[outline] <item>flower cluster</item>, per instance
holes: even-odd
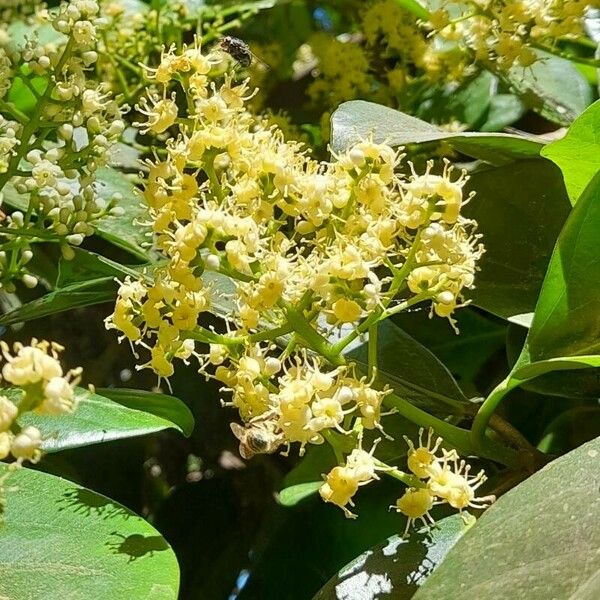
[[[540,58],[535,49],[541,47],[552,48],[559,39],[571,39],[584,35],[584,17],[588,9],[600,6],[599,0],[502,0],[498,1],[482,0],[472,0],[465,2],[446,2],[434,12],[426,25],[434,39],[448,46],[462,51],[465,74],[472,72],[474,62],[492,65],[504,71],[516,64],[526,68]]]
[[[409,487],[392,508],[408,517],[405,536],[411,525],[420,520],[426,525],[435,523],[429,512],[435,504],[446,504],[461,512],[469,507],[477,509],[485,508],[494,500],[493,496],[476,498],[476,490],[487,480],[482,470],[475,475],[470,475],[470,468],[464,460],[460,460],[455,450],[450,451],[440,450],[442,439],[438,438],[433,442],[433,430],[428,430],[427,441],[423,441],[424,430],[420,429],[419,434],[418,448],[406,437],[409,448],[407,459],[407,464],[410,474],[404,473],[377,460],[373,455],[373,449],[368,453],[360,447],[352,451],[347,457],[344,465],[334,467],[325,477],[325,481],[319,491],[323,500],[339,506],[349,518],[357,517],[347,508],[354,505],[353,498],[359,488],[378,478],[377,472],[389,475],[404,482]]]
[[[203,54],[196,45],[177,53],[174,48],[164,51],[159,64],[147,71],[157,87],[139,107],[147,119],[139,127],[165,135],[166,157],[149,162],[142,193],[155,245],[165,258],[165,265],[121,283],[114,312],[105,322],[135,346],[149,351],[149,360],[143,365],[164,378],[172,376],[174,360],[198,359],[201,372],[224,383],[246,426],[234,428],[247,455],[284,446],[322,443],[329,433],[345,431],[357,418],[366,429],[381,429],[382,401],[389,392],[373,383],[374,372],[362,378],[343,357],[343,350],[376,323],[412,305],[428,301],[434,313],[450,319],[454,310],[463,303],[463,290],[472,286],[476,263],[483,250],[473,230],[475,224],[460,215],[466,174],[455,174],[448,163],[441,171],[431,163],[424,174],[397,172],[404,166],[402,153],[388,146],[364,139],[325,163],[312,159],[300,143],[285,140],[281,131],[255,116],[245,107],[254,92],[227,72],[219,81],[214,75],[222,70],[222,53]],[[226,302],[227,331],[220,334],[199,324],[204,313],[218,310]],[[218,297],[218,286],[227,282],[234,290],[228,298]],[[336,343],[329,342],[331,332],[351,331]],[[171,92],[170,81],[177,79],[179,92]],[[283,352],[274,342],[287,340]]]
[[[59,361],[59,354],[64,348],[55,343],[33,339],[28,347],[16,342],[12,352],[5,342],[0,342],[4,364],[2,368],[2,380],[21,392],[16,403],[0,391],[0,461],[11,455],[20,464],[24,461],[38,462],[41,457],[42,435],[38,428],[33,426],[21,427],[18,423],[19,417],[28,412],[45,415],[57,415],[73,412],[77,405],[77,399],[74,393],[74,388],[80,380],[81,368],[72,369],[65,373]]]
[[[297,78],[309,72],[313,78],[307,89],[311,102],[322,110],[332,111],[343,101],[361,98],[409,111],[415,108],[415,100],[423,91],[423,83],[429,91],[435,85],[456,85],[477,74],[482,68],[503,72],[514,66],[529,67],[540,58],[539,50],[555,51],[560,40],[571,40],[585,36],[584,19],[588,8],[600,6],[599,0],[470,0],[463,2],[448,0],[438,3],[428,19],[418,19],[396,0],[374,0],[360,4],[361,8],[354,17],[357,23],[357,31],[338,35],[322,32],[312,35],[298,50],[294,70]]]
[[[101,0],[100,4],[102,16],[106,19],[107,25],[99,42],[99,58],[96,64],[98,78],[109,83],[113,92],[122,94],[128,103],[134,104],[147,89],[149,82],[141,65],[153,62],[160,53],[162,45],[181,47],[182,41],[196,35],[206,40],[218,38],[222,32],[231,29],[232,25],[239,27],[249,18],[265,7],[251,3],[241,3],[231,6],[215,4],[207,6],[202,3],[192,3],[181,0],[164,0],[157,6],[140,3],[131,5],[113,0]]]
[[[435,504],[446,504],[461,512],[467,508],[484,509],[495,500],[494,496],[476,498],[476,490],[487,480],[482,470],[475,475],[470,474],[471,467],[461,460],[455,450],[449,451],[441,449],[442,439],[438,438],[433,442],[433,431],[429,429],[426,442],[423,443],[423,429],[419,433],[419,446],[415,447],[411,440],[405,438],[409,447],[407,458],[407,467],[418,480],[418,485],[409,488],[397,501],[394,508],[408,517],[406,532],[410,525],[419,520],[426,524],[433,521],[429,512]]]
[[[97,59],[96,43],[105,22],[99,15],[99,6],[95,0],[73,0],[51,15],[46,12],[45,20],[50,21],[57,35],[57,41],[42,44],[34,34],[19,48],[7,47],[0,51],[0,69],[11,70],[11,82],[18,79],[36,99],[32,114],[26,115],[9,104],[1,106],[8,111],[8,118],[0,117],[0,190],[10,183],[27,204],[27,210],[14,212],[7,217],[3,235],[7,238],[9,251],[0,253],[0,284],[9,291],[15,288],[11,280],[20,279],[28,287],[34,287],[38,281],[26,268],[31,256],[31,243],[37,241],[52,241],[60,243],[64,256],[69,259],[73,254],[72,246],[81,244],[84,238],[93,234],[95,223],[107,214],[118,214],[121,209],[115,206],[118,198],[100,199],[95,186],[97,170],[108,163],[110,146],[120,137],[125,127],[119,106],[102,84],[92,81],[87,75]]]

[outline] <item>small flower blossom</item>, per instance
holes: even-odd
[[[33,463],[38,463],[42,455],[41,450],[42,439],[40,431],[35,426],[26,427],[12,439],[10,449],[11,454],[20,462],[27,460]]]

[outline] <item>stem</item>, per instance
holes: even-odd
[[[596,68],[600,68],[600,59],[596,59],[581,57],[571,52],[558,49],[557,48],[549,47],[539,43],[531,43],[532,46],[547,53],[569,60],[569,61],[594,67]]]
[[[29,140],[35,132],[47,100],[56,86],[55,77],[48,85],[43,95],[36,104],[35,108],[30,120],[24,127],[20,139],[20,143],[17,151],[12,157],[7,168],[6,172],[0,175],[0,192],[13,176],[21,161],[29,149]],[[56,74],[60,73],[70,54],[71,48],[73,42],[72,38],[69,38],[54,72]]]
[[[13,104],[4,100],[0,99],[0,109],[1,109],[8,113],[14,118],[22,125],[28,124],[28,117]]]
[[[486,430],[494,412],[502,400],[509,392],[520,384],[520,381],[514,379],[509,375],[507,378],[500,382],[488,396],[479,409],[473,423],[471,431],[471,438],[472,442],[477,449],[483,448],[488,438],[486,436]]]
[[[408,474],[377,459],[374,459],[374,462],[380,472],[400,481],[409,487],[416,488],[423,488],[427,487],[427,484],[414,475]]]
[[[289,323],[293,328],[308,344],[313,350],[325,358],[336,367],[345,364],[345,360],[328,340],[318,333],[305,318],[305,317],[288,303],[282,302],[282,306],[286,312]]]
[[[374,378],[377,368],[378,333],[378,324],[376,323],[369,327],[368,346],[368,368],[367,375],[370,380]]]
[[[418,408],[395,394],[390,394],[384,398],[384,405],[395,409],[402,416],[422,427],[431,428],[446,441],[465,455],[478,455],[501,463],[507,466],[512,466],[520,463],[519,453],[493,440],[486,438],[482,446],[478,447],[474,444],[469,430],[458,427],[440,419]]]

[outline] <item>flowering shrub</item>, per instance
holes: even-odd
[[[563,515],[572,512],[562,494],[590,476],[566,467],[574,454],[546,464],[598,435],[598,237],[598,164],[580,149],[597,150],[598,103],[592,104],[597,72],[580,73],[573,64],[595,66],[595,2],[416,2],[412,1],[203,3],[73,0],[59,4],[8,3],[0,31],[0,353],[0,508],[10,550],[0,550],[0,597],[29,597],[30,590],[8,565],[15,556],[54,578],[50,595],[84,593],[93,598],[310,597],[348,560],[394,533],[382,555],[410,549],[371,583],[392,592],[394,581],[416,581],[444,597],[445,586],[472,581],[485,594],[519,595],[520,581],[478,582],[496,548],[522,530],[489,537],[488,522],[545,519],[527,531],[549,531],[554,518],[574,546],[583,536]],[[555,598],[566,589],[536,557],[536,572]],[[213,575],[207,577],[192,559],[185,559],[180,593],[177,560],[194,546]],[[566,564],[571,596],[593,575]],[[109,498],[50,474],[87,483],[137,509],[148,522]],[[584,491],[577,495],[589,531],[598,526]],[[528,539],[513,550],[523,568],[535,543]],[[277,575],[289,571],[289,560],[299,565],[298,589]],[[60,551],[73,578],[48,563],[50,553]],[[554,142],[536,134],[560,125],[570,129],[553,133]],[[368,575],[368,556],[355,564],[359,578]],[[580,463],[591,470],[597,439]],[[329,539],[350,539],[350,545],[333,551]],[[445,578],[437,576],[455,562],[465,566]],[[458,540],[466,530],[477,555]]]

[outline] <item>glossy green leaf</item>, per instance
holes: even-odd
[[[142,400],[145,394],[137,390],[110,390],[115,398],[124,402],[113,400],[107,397],[82,388],[76,388],[76,395],[80,401],[75,413],[56,416],[43,416],[26,413],[19,418],[19,422],[22,426],[33,425],[39,428],[46,437],[43,444],[44,451],[53,452],[121,439],[144,435],[170,428],[174,428],[187,435],[193,427],[193,419],[187,407],[179,399],[163,395],[146,393],[147,404],[142,407]],[[12,398],[18,401],[19,390],[10,390]],[[137,404],[137,408],[130,407]]]
[[[543,148],[541,154],[556,163],[562,171],[568,193],[572,203],[574,204],[591,180],[600,170],[600,100],[598,100],[574,121],[563,138],[555,141]]]
[[[116,279],[129,275],[135,278],[139,277],[139,271],[83,249],[75,248],[74,258],[69,261],[61,259],[59,264],[58,275],[55,285],[57,289],[41,297],[20,306],[0,317],[0,325],[6,325],[23,322],[74,309],[113,301],[115,297],[118,286]]]
[[[107,216],[98,223],[97,230],[98,235],[143,260],[149,260],[149,251],[141,246],[150,240],[146,235],[149,231],[148,227],[140,224],[140,220],[144,220],[146,214],[141,198],[136,194],[134,185],[126,175],[110,167],[103,167],[97,171],[97,180],[100,185],[97,188],[99,197],[109,200],[114,193],[119,193],[122,197],[118,204],[125,212],[120,216]]]
[[[317,593],[313,600],[407,600],[413,597],[415,593],[473,523],[475,518],[470,518],[467,525],[461,515],[454,515],[441,520],[433,528],[423,528],[406,538],[396,535],[389,538],[383,543],[362,554],[346,566]]]
[[[323,483],[323,481],[313,481],[299,484],[284,488],[278,495],[278,500],[281,505],[286,506],[293,506],[304,499],[316,493]]]
[[[445,141],[458,151],[494,164],[503,164],[519,158],[538,156],[542,145],[539,141],[510,134],[496,133],[465,132],[457,133],[443,131],[424,121],[384,106],[360,100],[354,100],[342,104],[331,116],[331,137],[333,150],[338,152],[343,151],[354,143],[371,135],[376,142],[385,142],[393,146],[431,142]]]
[[[591,87],[585,78],[570,61],[552,55],[536,49],[538,59],[531,67],[524,68],[516,64],[510,68],[507,74],[503,75],[520,97],[524,104],[549,120],[562,125],[568,125],[578,117],[592,101]]]
[[[166,420],[176,425],[179,430],[186,436],[190,436],[194,428],[194,418],[189,408],[180,400],[176,397],[161,393],[127,388],[99,388],[95,391],[100,395],[116,402],[122,406],[138,411],[146,412]]]
[[[556,239],[569,213],[571,207],[564,188],[560,171],[547,160],[524,160],[513,164],[473,173],[466,189],[475,191],[476,195],[464,208],[464,215],[477,221],[486,251],[479,263],[480,270],[475,277],[476,288],[468,293],[475,304],[503,318],[511,318],[529,312],[533,312]]]
[[[418,406],[439,411],[442,406],[445,411],[460,413],[466,400],[464,395],[448,370],[429,350],[417,342],[388,319],[379,326],[378,341],[378,376],[381,382],[389,384],[397,394]],[[367,366],[367,342],[347,353],[347,358],[355,362],[365,371]]]
[[[117,285],[112,277],[96,279],[66,287],[47,294],[40,298],[24,304],[0,317],[0,325],[8,325],[20,323],[77,308],[110,302],[116,297]]]
[[[530,600],[545,600],[549,598],[596,599],[600,590],[600,497],[597,480],[600,451],[599,437],[551,463],[499,499],[457,543],[415,596],[415,600],[428,600],[434,598],[476,598],[482,600],[505,598],[526,598]]]
[[[435,87],[425,94],[428,98],[422,99],[414,115],[428,122],[441,123],[450,123],[457,120],[467,129],[478,129],[477,125],[481,124],[489,110],[494,93],[497,86],[497,78],[488,71],[482,71],[477,76],[469,78],[459,86],[444,86],[441,90]]]
[[[113,500],[60,478],[27,469],[21,469],[10,475],[5,486],[6,506],[1,530],[0,559],[0,597],[15,599],[62,598],[73,600],[113,600],[120,598],[131,600],[176,600],[179,586],[179,571],[175,555],[163,537],[143,519]],[[6,465],[0,464],[0,477],[6,469]]]
[[[550,368],[560,367],[564,360],[594,366],[590,356],[600,354],[600,262],[598,258],[598,233],[600,229],[600,172],[592,180],[573,209],[559,237],[552,256],[536,308],[534,318],[522,353],[513,371],[513,375],[518,378],[529,375],[531,364],[547,361]]]

